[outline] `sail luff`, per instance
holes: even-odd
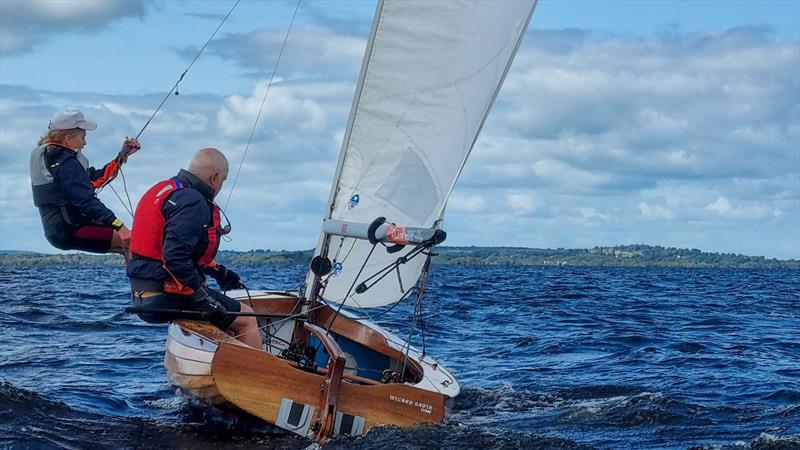
[[[483,2],[449,0],[445,1],[410,2],[385,0],[378,5],[358,86],[345,135],[326,214],[326,223],[337,228],[332,235],[322,230],[316,252],[332,259],[332,272],[325,278],[322,296],[326,301],[361,307],[375,307],[392,303],[404,297],[420,277],[424,262],[422,258],[408,259],[397,245],[389,249],[375,248],[377,239],[358,238],[349,227],[366,229],[380,218],[398,229],[431,229],[439,226],[447,201],[492,107],[529,23],[535,4],[535,0]],[[383,271],[394,266],[397,277],[382,277],[367,290],[352,290],[366,277]],[[319,279],[309,275],[308,285],[311,290]]]
[[[512,65],[523,39],[539,0],[533,0],[533,5],[524,25],[518,35],[514,49],[506,65],[503,73],[498,83],[491,99],[488,103],[469,149],[466,154],[456,175],[449,187],[444,199],[450,199],[449,198],[462,172],[478,138],[499,93],[502,88],[506,77]],[[439,213],[439,222],[443,219],[447,204],[446,200]]]
[[[384,0],[378,0],[372,23],[372,25],[358,79],[344,136],[340,150],[328,200],[326,204],[325,219],[331,218],[342,169],[346,156],[352,133],[352,129],[357,112],[357,108],[360,100],[364,83],[371,58],[370,57],[374,44],[377,31],[379,25],[381,12],[383,8]],[[324,247],[331,237],[324,233],[321,234],[314,252],[314,256],[320,255]],[[308,299],[314,287],[314,279],[315,275],[309,270],[306,277],[306,290],[305,294]]]

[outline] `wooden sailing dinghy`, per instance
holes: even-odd
[[[408,2],[379,0],[315,255],[301,292],[238,291],[227,294],[250,304],[258,315],[264,347],[252,349],[207,323],[179,319],[169,326],[165,362],[170,381],[183,393],[197,401],[222,410],[251,415],[289,431],[321,441],[337,435],[359,435],[380,424],[404,426],[441,422],[461,388],[452,374],[422,351],[368,320],[369,310],[409,299],[418,301],[413,323],[418,321],[432,247],[445,239],[442,224],[446,202],[476,140],[525,33],[536,1],[459,2],[455,1]]]

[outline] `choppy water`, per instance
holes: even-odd
[[[426,301],[426,342],[428,352],[458,375],[463,389],[446,424],[408,429],[380,428],[361,438],[337,438],[324,448],[408,449],[415,448],[689,448],[694,447],[800,449],[800,271],[764,271],[539,267],[479,267],[435,266]],[[149,325],[121,312],[129,300],[123,267],[2,267],[0,283],[0,447],[21,448],[306,448],[310,441],[251,428],[230,429],[195,412],[169,388],[162,365],[165,326]],[[237,268],[252,288],[295,288],[304,273],[301,267],[266,266]],[[405,337],[411,305],[400,305],[378,321]]]

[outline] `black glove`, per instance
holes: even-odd
[[[225,323],[229,317],[225,308],[212,297],[209,294],[205,288],[201,287],[195,291],[192,297],[193,303],[195,310],[202,312],[207,320],[213,323]]]
[[[238,275],[233,271],[218,263],[215,267],[206,269],[206,274],[214,278],[217,282],[221,290],[226,291],[234,289],[241,289],[245,287]]]

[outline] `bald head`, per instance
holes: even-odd
[[[223,175],[227,175],[228,169],[228,163],[226,158],[219,150],[212,148],[204,148],[197,152],[192,159],[187,170],[202,179],[215,173],[219,173]]]
[[[195,154],[190,163],[187,170],[212,187],[216,194],[221,190],[222,184],[228,176],[228,162],[225,156],[219,150],[212,148],[205,148],[200,150]]]

